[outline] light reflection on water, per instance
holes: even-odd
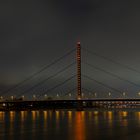
[[[107,138],[108,139],[124,139],[133,138],[137,140],[140,136],[139,132],[140,130],[140,111],[129,110],[125,111],[115,110],[117,111],[100,111],[102,110],[96,111],[92,110],[86,111],[76,111],[58,110],[54,111],[52,110],[48,110],[46,111],[23,111],[17,112],[13,111],[7,112],[0,112],[0,124],[2,129],[0,129],[0,139],[17,140],[31,139],[38,140],[48,139],[75,140],[89,140],[94,138],[94,140],[103,139]]]
[[[43,113],[44,119],[44,121],[46,121],[48,116],[48,111],[43,111],[44,115]]]
[[[57,134],[60,129],[60,111],[55,111],[55,115],[56,125],[55,127],[57,132]]]
[[[109,126],[111,128],[112,128],[113,124],[113,112],[109,111],[108,110],[107,115]],[[111,129],[111,130],[112,130],[113,129]]]
[[[14,111],[10,111],[10,121],[12,124],[15,118],[15,112]]]
[[[0,112],[0,121],[4,121],[5,115],[5,113],[4,112]]]
[[[47,123],[48,115],[48,111],[43,111],[44,122],[43,127],[44,125],[44,131],[48,130],[47,129]]]
[[[140,112],[135,112],[136,117],[140,120]]]
[[[75,140],[85,140],[85,112],[83,111],[81,112],[76,112],[75,119],[75,126],[74,131],[75,129],[74,137],[75,135]]]

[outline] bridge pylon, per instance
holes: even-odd
[[[80,42],[77,42],[77,57],[76,55],[77,63],[77,100],[81,100],[82,96],[81,95],[81,46]]]
[[[78,100],[77,104],[78,102],[77,106],[77,110],[79,111],[83,110],[82,103],[81,98],[82,100],[81,89],[81,43],[79,42],[77,42],[77,53],[76,57],[77,63],[77,100]]]

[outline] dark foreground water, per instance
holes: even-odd
[[[106,140],[140,140],[140,110],[136,110],[130,109],[131,110],[120,111],[122,110],[110,111],[99,111],[89,110],[80,112],[76,111],[69,111],[65,110],[51,111],[52,110],[44,111],[29,111],[13,112],[15,111],[7,112],[0,112],[0,140]]]

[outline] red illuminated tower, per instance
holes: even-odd
[[[81,100],[81,46],[80,42],[77,42],[77,99],[80,100]]]

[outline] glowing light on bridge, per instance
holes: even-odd
[[[7,105],[4,103],[1,105],[4,107]]]
[[[0,100],[3,100],[3,96],[0,96]]]
[[[69,95],[70,98],[72,96],[70,92]]]
[[[11,96],[11,100],[14,100],[14,96]]]
[[[25,98],[25,96],[23,94],[21,98],[22,98],[23,101]]]
[[[36,95],[33,95],[33,99],[36,100]]]
[[[45,93],[44,98],[47,99],[48,97],[47,93],[46,95]]]
[[[97,93],[94,93],[94,96],[97,97]]]
[[[108,96],[111,96],[111,92],[110,93],[109,91]]]
[[[126,95],[126,93],[124,91],[123,94],[124,98]]]

